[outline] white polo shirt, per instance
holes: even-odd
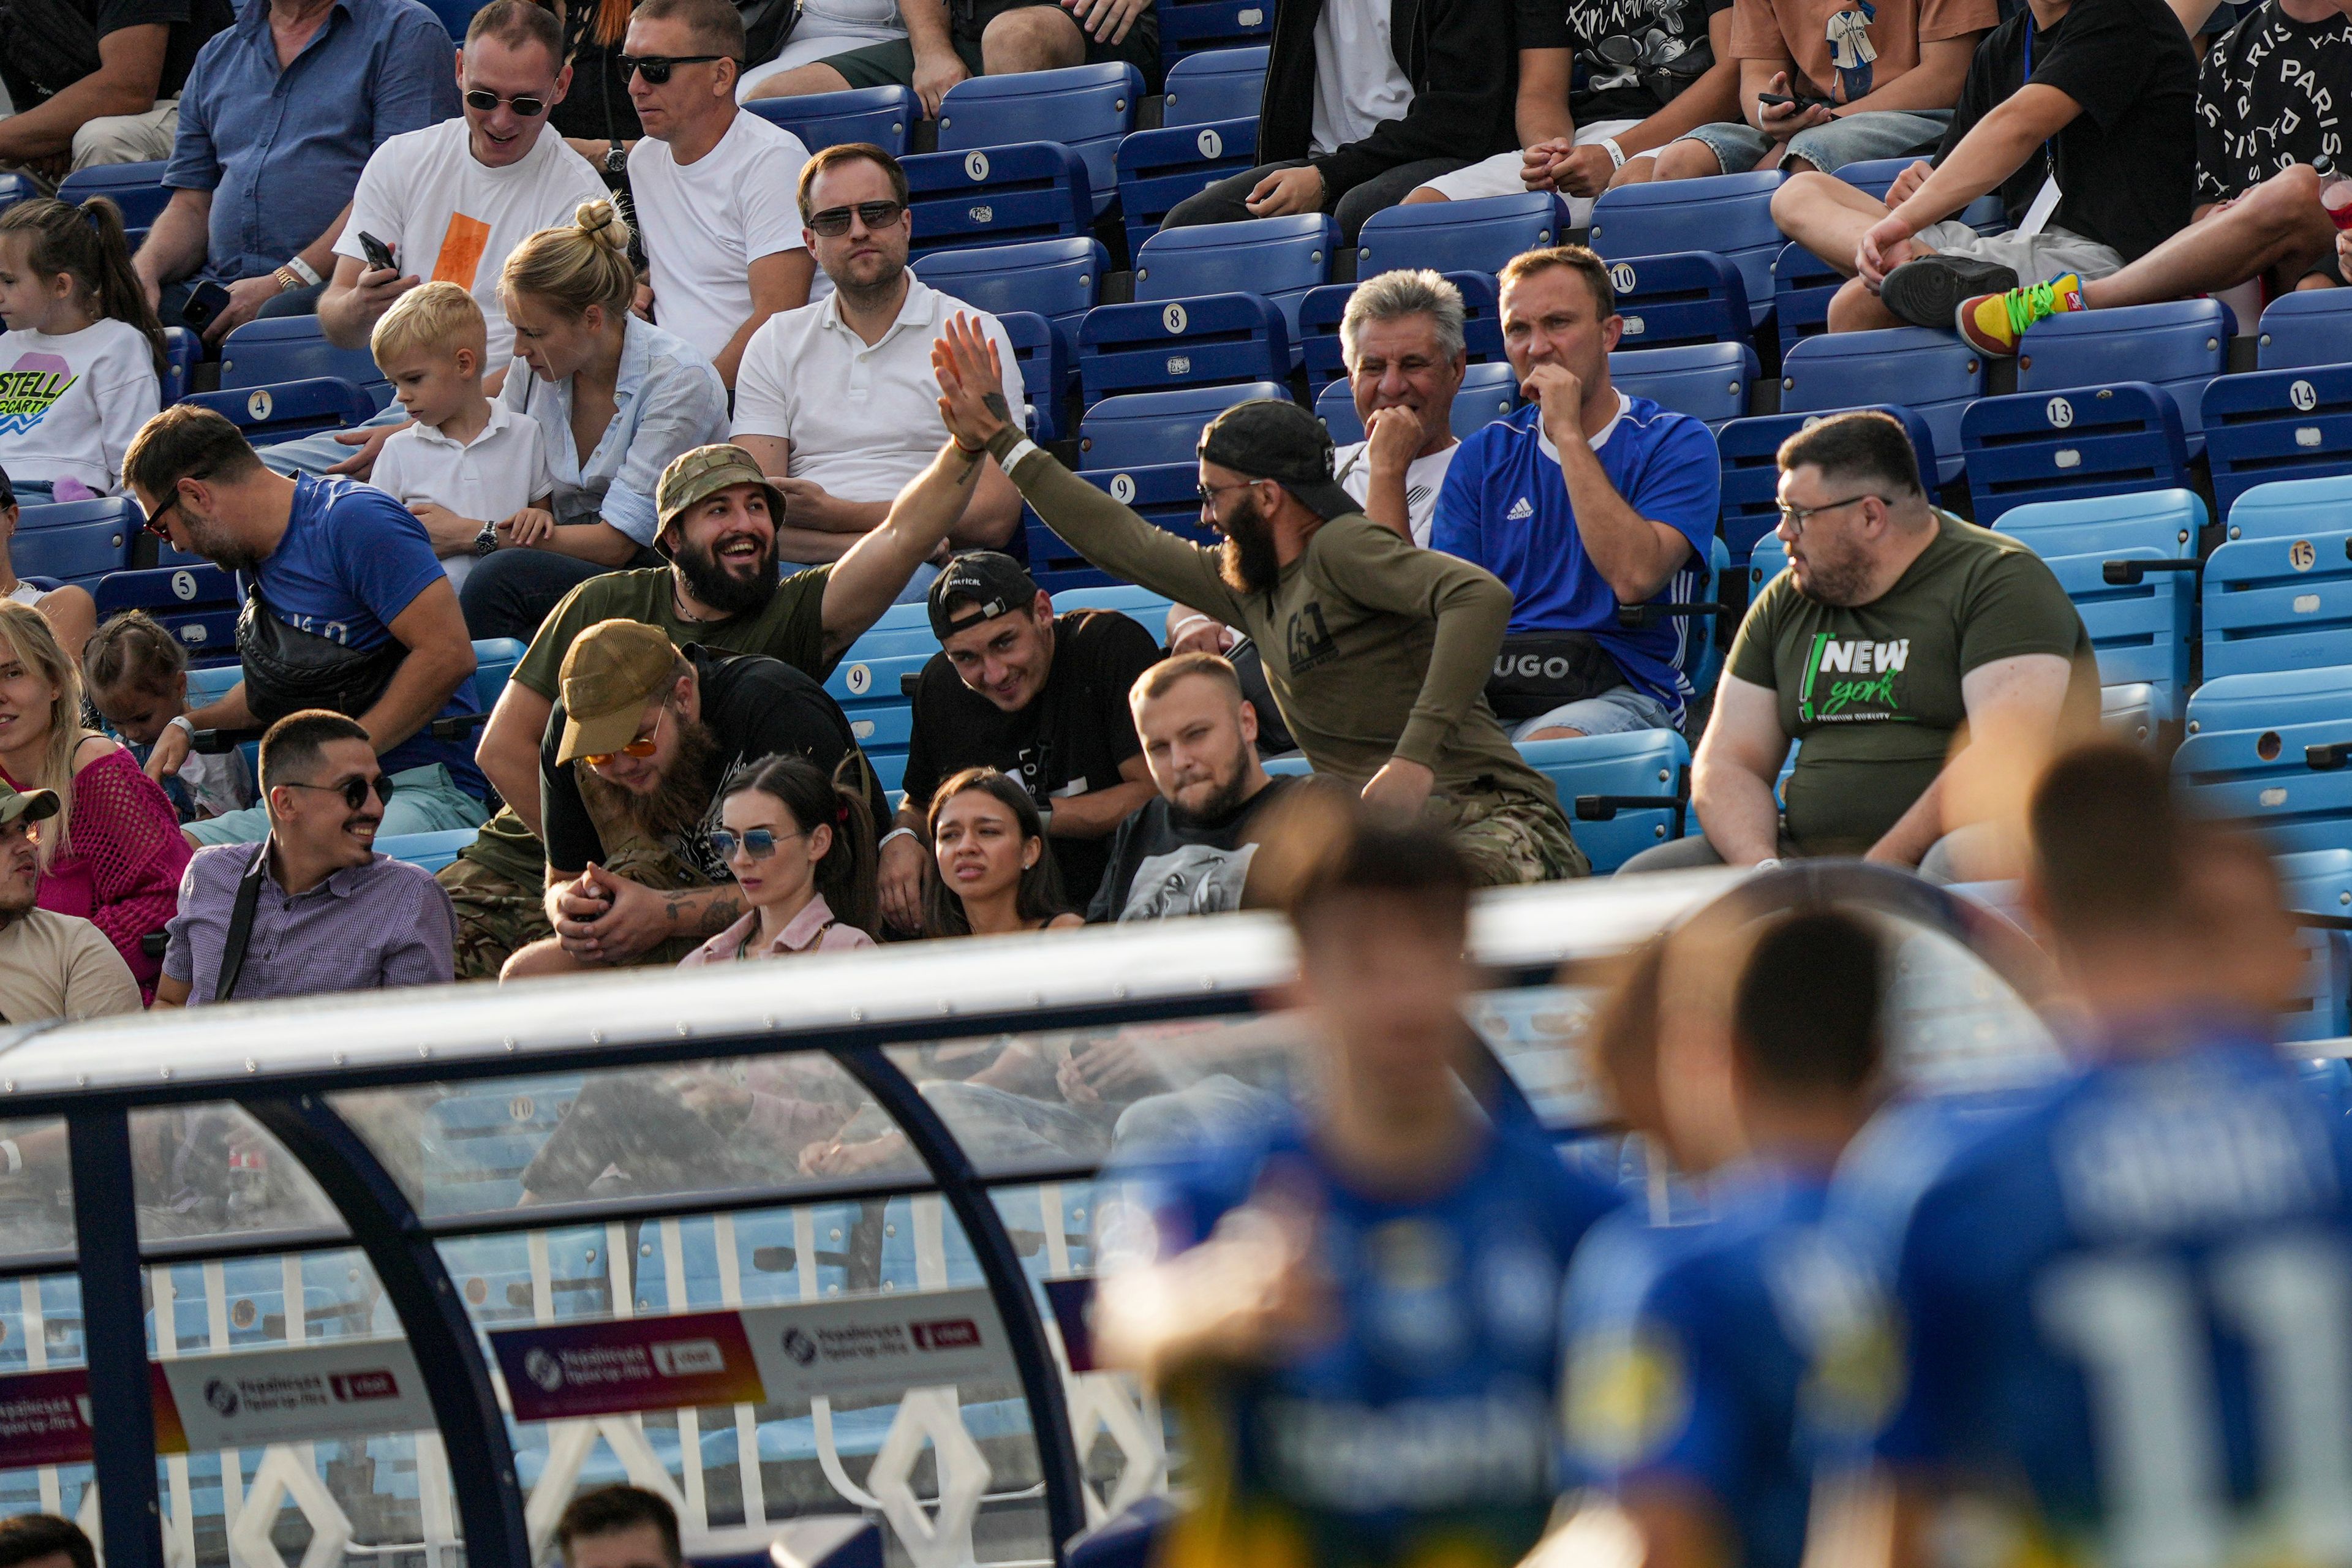
[[[995,318],[929,288],[909,270],[907,295],[890,329],[870,348],[841,320],[838,295],[770,318],[747,346],[738,378],[733,434],[781,437],[792,443],[788,477],[810,480],[838,499],[855,501],[889,500],[929,465],[948,434],[936,407],[940,389],[930,363],[931,344],[954,313],[972,315],[999,350],[1007,402],[1014,409],[1024,407],[1024,390],[1009,340]]]
[[[748,267],[760,258],[805,247],[795,188],[808,152],[798,137],[753,113],[740,110],[727,132],[706,156],[687,166],[677,163],[667,144],[649,137],[638,142],[627,159],[629,187],[648,262],[656,323],[692,344],[714,362],[752,310]]]
[[[1429,543],[1436,499],[1450,464],[1461,447],[1458,439],[1434,454],[1415,458],[1408,466],[1406,479],[1409,526],[1414,543],[1425,548]],[[1349,495],[1360,503],[1369,500],[1370,469],[1363,455],[1369,443],[1360,442],[1334,448],[1334,470],[1339,483]]]
[[[488,422],[471,442],[462,444],[433,426],[415,423],[390,437],[378,456],[369,481],[406,506],[428,502],[479,522],[499,522],[550,495],[551,484],[541,424],[493,400]],[[461,584],[475,558],[469,546],[442,560],[452,584]]]

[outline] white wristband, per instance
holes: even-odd
[[[196,731],[188,714],[184,713],[174,717],[167,722],[166,728],[175,728],[180,730],[193,740]]]
[[[1034,443],[1025,437],[1017,440],[1007,453],[1000,467],[1008,475],[1026,456],[1038,450]]]
[[[315,287],[322,280],[320,273],[299,255],[285,263],[287,268],[301,279],[305,287]]]
[[[1627,155],[1613,137],[1601,139],[1600,142],[1612,157],[1613,169],[1622,169],[1625,163]]]
[[[902,837],[919,841],[914,829],[903,826],[894,828],[884,836],[877,845],[877,854],[895,840]]]

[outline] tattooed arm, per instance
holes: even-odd
[[[546,910],[563,950],[583,963],[631,964],[671,938],[708,939],[741,917],[745,907],[739,889],[730,884],[660,892],[613,873],[592,862],[576,879],[550,871]]]
[[[967,452],[950,440],[925,471],[901,491],[882,522],[862,537],[835,563],[827,579],[822,609],[826,656],[834,658],[870,627],[908,584],[917,566],[940,549],[975,499],[985,500],[992,481],[1008,495],[1017,518],[1018,495],[983,453]]]

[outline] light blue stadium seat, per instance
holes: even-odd
[[[1771,266],[1785,241],[1772,222],[1769,201],[1783,177],[1777,170],[1625,185],[1602,193],[1591,214],[1590,244],[1605,259],[1659,256],[1677,251],[1709,250],[1723,256],[1740,270],[1751,307],[1751,325],[1761,321],[1772,300]]]
[[[1135,259],[1135,300],[1139,302],[1172,300],[1223,292],[1254,293],[1280,308],[1290,339],[1297,341],[1299,302],[1307,291],[1328,281],[1339,240],[1336,220],[1323,213],[1299,215],[1161,231],[1146,242]]]
[[[1171,69],[1185,58],[1202,52],[1266,45],[1271,38],[1273,8],[1268,0],[1162,0],[1157,6],[1162,58]]]
[[[1591,861],[1595,875],[1608,875],[1637,853],[1681,837],[1689,794],[1689,748],[1682,734],[1668,730],[1644,730],[1608,735],[1521,742],[1517,748],[1528,762],[1554,784],[1562,811],[1572,818],[1574,837]]]
[[[74,206],[93,196],[104,196],[113,201],[121,211],[127,229],[149,228],[168,204],[173,191],[162,184],[166,160],[89,167],[70,173],[58,185],[57,197]]]
[[[2020,395],[2095,388],[2123,382],[2148,383],[2163,388],[2175,402],[2191,458],[2202,446],[2200,402],[2206,384],[2227,369],[2228,344],[2235,330],[2230,310],[2217,300],[2200,299],[2052,316],[2030,327],[2019,344],[2017,385]]]
[[[1746,417],[1731,421],[1716,430],[1721,470],[1720,529],[1734,567],[1743,567],[1757,540],[1778,527],[1778,448],[1789,437],[1841,409]],[[1932,489],[1938,470],[1934,439],[1923,417],[1914,410],[1885,403],[1868,406],[1902,421],[1909,434],[1923,479]]]
[[[1287,326],[1279,306],[1256,293],[1236,291],[1192,295],[1186,298],[1100,306],[1088,312],[1080,327],[1077,361],[1082,397],[1088,405],[1112,396],[1186,387],[1276,381],[1287,375],[1293,360]],[[1213,227],[1178,233],[1215,233]]]
[[[22,508],[8,554],[20,578],[48,578],[93,589],[108,574],[127,567],[130,548],[142,529],[142,514],[135,501],[125,499],[103,498]]]
[[[2189,575],[2145,569],[2179,563],[2180,558],[2163,546],[2148,543],[2044,557],[2048,565],[2076,609],[2092,641],[2103,687],[2136,686],[2147,689],[2133,700],[2147,707],[2159,723],[2177,720],[2188,683],[2195,587]],[[2116,581],[2125,572],[2137,576],[2138,581]]]
[[[1172,601],[1150,590],[1130,584],[1118,584],[1066,590],[1053,595],[1056,614],[1081,609],[1116,610],[1139,622],[1159,638]]]
[[[1757,542],[1750,554],[1748,572],[1749,603],[1753,604],[1758,594],[1787,567],[1788,562],[1785,547],[1774,533],[1767,533]]]
[[[467,828],[382,837],[375,841],[374,849],[394,858],[417,865],[429,871],[437,872],[454,861],[459,852],[475,841],[478,830]]]
[[[1077,153],[1087,167],[1095,214],[1107,208],[1117,186],[1113,157],[1120,138],[1132,131],[1144,90],[1143,77],[1134,66],[1118,60],[1054,69],[971,77],[951,87],[940,102],[937,150],[947,153],[1042,141],[1055,142]]]
[[[921,101],[911,88],[892,85],[788,98],[752,100],[742,107],[798,137],[812,154],[828,146],[856,142],[871,143],[902,158],[910,149],[912,126],[924,117]]]
[[[1566,226],[1566,209],[1549,192],[1524,192],[1461,201],[1396,205],[1371,215],[1359,231],[1359,279],[1399,268],[1497,273],[1515,257],[1528,250],[1552,246]]]
[[[1712,252],[1682,252],[1660,256],[1627,258],[1610,262],[1608,270],[1622,327],[1620,349],[1641,350],[1716,342],[1746,342],[1750,341],[1752,316],[1743,277],[1727,258]]]
[[[2257,369],[2270,371],[2338,365],[2352,362],[2352,293],[2332,289],[2295,290],[2277,298],[2263,309],[2259,321],[2257,340]]]
[[[1095,211],[1092,184],[1087,164],[1077,153],[1056,142],[1034,142],[961,152],[918,154],[900,161],[908,184],[913,223],[913,253],[1090,236]]]
[[[345,350],[328,342],[315,316],[256,319],[235,329],[221,342],[221,391],[267,386],[312,378],[335,378],[347,382],[367,395],[374,410],[380,410],[393,401],[392,389],[367,349]]]
[[[113,572],[101,578],[93,591],[100,624],[130,610],[144,610],[178,641],[194,665],[236,659],[235,627],[241,601],[231,575],[208,563],[200,565]]]
[[[2347,1001],[2352,1001],[2352,933],[2306,926],[2296,933],[2305,952],[2304,965],[2287,1006],[2278,1017],[2278,1035],[2284,1040],[2317,1040],[2342,1037],[2352,1024],[2347,1018]],[[2291,910],[2336,919],[2352,918],[2352,848],[2285,853],[2274,858],[2285,906]]]
[[[1226,407],[1255,398],[1287,399],[1287,390],[1277,383],[1265,383],[1129,395],[1108,400],[1087,410],[1080,427],[1080,448],[1085,468],[1100,469],[1196,461],[1201,429]]]
[[[1518,405],[1517,375],[1507,363],[1468,366],[1451,410],[1449,423],[1457,438],[1464,438],[1496,419],[1507,416]],[[1351,384],[1344,381],[1330,383],[1317,399],[1315,411],[1331,433],[1335,444],[1343,446],[1364,439],[1364,429],[1356,413]]]
[[[1628,351],[1621,349],[1610,355],[1611,380],[1622,393],[1648,397],[1661,405],[1702,420],[1714,428],[1746,413],[1748,387],[1759,373],[1754,350],[1743,342]]]
[[[2020,538],[2044,557],[2118,551],[2137,547],[2154,548],[2166,559],[2195,561],[2208,516],[2202,498],[2187,489],[2167,489],[2110,498],[2031,503],[2007,510],[1998,525],[2000,531]],[[2183,580],[2194,579],[2194,573],[2179,573]]]
[[[2187,487],[2189,459],[2175,398],[2162,387],[2149,382],[2123,382],[2109,385],[1980,398],[1962,415],[1960,436],[1977,521],[1990,526],[2011,508],[2027,501],[2091,498]]]
[[[474,696],[479,711],[487,713],[494,707],[510,678],[513,670],[527,651],[527,645],[512,637],[473,640],[477,667],[472,682]]]
[[[1961,420],[1964,410],[1985,393],[1985,370],[1982,357],[1949,333],[1907,327],[1880,331],[1816,335],[1788,348],[1782,364],[1780,410],[1784,413],[1820,412],[1877,403],[1899,390],[1903,405],[1918,412],[1929,430],[1938,461],[1937,484],[1950,484],[1962,471]]]
[[[345,379],[320,376],[187,395],[183,401],[217,412],[236,425],[252,445],[262,446],[322,431],[338,430],[364,422],[379,411],[365,391]]]
[[[2352,474],[2352,364],[2330,363],[2305,368],[2272,369],[2216,378],[2204,388],[2201,416],[2218,510],[2227,517],[2240,496],[2256,485],[2293,479]],[[2294,318],[2292,323],[2300,329],[2309,318]]]
[[[2204,672],[2208,678],[2267,671],[2290,671],[2352,663],[2352,518],[2338,517],[2329,531],[2294,536],[2277,535],[2223,542],[2206,561],[2202,603]]]
[[[2255,486],[2242,493],[2226,513],[2224,537],[2229,540],[2297,535],[2339,528],[2347,507],[2352,507],[2352,476],[2331,477],[2270,482]]]
[[[1174,124],[1131,132],[1121,140],[1115,155],[1118,195],[1130,257],[1137,253],[1177,205],[1223,179],[1255,167],[1258,123],[1254,104],[1248,117],[1198,123]]]
[[[2337,749],[2352,744],[2352,666],[2209,677],[2188,701],[2188,734],[2173,760],[2174,775],[2198,808],[2221,820],[2239,822],[2261,833],[2277,852],[2352,848],[2352,769],[2335,763]]]
[[[1170,65],[1164,81],[1162,124],[1170,127],[1189,126],[1258,117],[1269,53],[1265,46],[1198,52]]]

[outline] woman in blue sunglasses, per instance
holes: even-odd
[[[862,790],[862,757],[854,752],[843,763],[853,777],[845,784],[800,756],[770,756],[739,768],[720,789],[719,826],[707,835],[713,857],[728,865],[750,911],[681,961],[681,967],[871,946],[878,912],[875,882],[875,832]]]

